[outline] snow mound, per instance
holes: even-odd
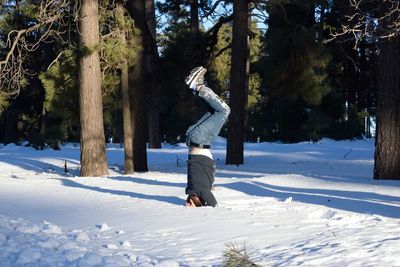
[[[99,229],[99,231],[103,231],[101,232],[106,231],[107,231],[111,229],[106,223],[102,223],[102,224],[97,226]]]
[[[87,233],[81,230],[64,231],[58,226],[45,221],[38,225],[21,219],[15,220],[8,218],[4,216],[0,216],[0,266],[73,266],[82,267],[97,266],[116,267],[137,265],[136,263],[160,266],[169,267],[179,266],[178,262],[170,261],[160,262],[160,263],[145,256],[136,256],[129,251],[131,246],[129,241],[125,241],[120,244],[121,246],[111,243],[104,245],[103,248],[98,246],[98,242],[90,242],[91,238]],[[107,236],[102,236],[99,238],[107,238]]]
[[[336,214],[336,212],[332,210],[328,209],[319,209],[313,212],[309,213],[307,217],[312,220],[315,219],[326,219],[328,220],[333,218]]]
[[[180,266],[178,262],[171,260],[165,260],[167,261],[163,261],[155,265],[157,267],[178,267]]]

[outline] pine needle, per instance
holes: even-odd
[[[228,243],[227,245],[227,249],[224,253],[224,261],[222,266],[225,267],[260,267],[262,266],[256,264],[251,260],[249,254],[248,256],[247,250],[245,245],[244,243],[243,247],[239,247],[236,243]]]

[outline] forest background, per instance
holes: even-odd
[[[40,1],[1,1],[0,22],[0,142],[22,144],[23,140],[37,149],[48,147],[59,149],[62,142],[81,142],[81,176],[97,176],[107,174],[107,162],[104,151],[106,142],[120,142],[125,148],[125,172],[147,171],[146,147],[161,148],[161,142],[176,143],[185,141],[186,128],[205,110],[188,89],[183,81],[192,68],[201,65],[209,69],[206,78],[209,86],[230,105],[232,112],[228,122],[220,134],[228,139],[226,164],[243,164],[243,142],[297,142],[306,140],[316,142],[322,138],[345,139],[376,137],[374,178],[379,179],[400,179],[400,90],[399,1],[327,0],[185,0],[165,1],[143,0],[124,1],[62,0]]]

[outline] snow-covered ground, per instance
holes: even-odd
[[[186,177],[186,147],[182,144],[175,146],[166,145],[160,150],[148,150],[149,172],[123,176],[123,150],[117,145],[109,146],[107,152],[111,175],[102,178],[78,177],[79,159],[79,146],[65,145],[61,151],[50,150],[36,151],[31,148],[0,145],[0,266],[159,266],[163,267],[186,266],[221,266],[228,243],[241,247],[245,246],[253,261],[264,266],[400,266],[400,181],[372,181],[374,140],[340,141],[325,140],[316,144],[307,143],[291,144],[262,143],[245,145],[245,164],[239,167],[224,165],[226,143],[220,138],[214,145],[213,153],[217,162],[216,187],[215,195],[220,205],[215,208],[184,208]],[[69,172],[64,172],[65,162]]]

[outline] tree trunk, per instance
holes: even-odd
[[[129,73],[132,90],[131,100],[132,106],[131,112],[132,112],[134,158],[134,171],[148,171],[146,148],[146,132],[147,127],[146,122],[146,102],[145,93],[147,89],[145,76],[146,74],[146,58],[145,33],[147,29],[145,18],[145,0],[131,0],[127,2],[128,10],[135,22],[135,26],[140,32],[137,37],[137,45],[141,48],[139,52],[138,50],[136,63],[133,69]]]
[[[7,110],[5,115],[6,119],[6,124],[4,136],[4,143],[6,144],[19,142],[20,141],[18,138],[19,134],[17,128],[18,120],[17,109],[13,103]]]
[[[129,90],[128,61],[124,58],[121,64],[121,86],[122,100],[123,120],[124,142],[124,158],[125,174],[131,174],[134,172],[133,151],[133,140],[131,114],[131,106]],[[118,21],[123,21],[124,11],[123,7],[121,3],[117,3],[117,11]],[[121,25],[120,30],[121,30],[120,37],[121,43],[125,45],[127,44],[126,39],[126,33],[123,29],[124,25]]]
[[[344,55],[346,56],[346,60],[344,65],[344,69],[345,81],[346,82],[344,90],[344,102],[347,103],[346,110],[346,118],[353,123],[354,126],[357,126],[358,122],[357,118],[358,102],[358,93],[359,73],[357,70],[356,61],[357,63],[357,56],[356,52],[353,48],[353,46],[349,43],[344,45]]]
[[[249,87],[250,67],[251,63],[250,54],[250,36],[251,35],[247,34],[247,42],[248,50],[247,48],[246,67],[246,74],[245,72],[246,78],[245,77],[246,83],[245,88],[244,107],[245,111],[244,122],[244,141],[249,140],[250,142],[250,136],[251,130],[249,130],[249,127],[248,118],[246,115],[248,112],[248,101]],[[251,19],[248,19],[247,24],[248,22],[248,29],[251,29],[252,25],[251,24]],[[249,12],[248,14],[249,16],[251,8],[251,3],[248,7]]]
[[[366,46],[364,41],[361,41],[359,47],[359,68],[360,74],[359,72],[358,91],[358,112],[363,112],[365,117],[359,118],[360,122],[360,126],[363,130],[362,134],[366,137],[370,137],[369,132],[367,125],[367,120],[369,120],[369,115],[367,115],[368,105],[368,97],[371,85],[369,86],[370,81],[368,80],[367,71],[368,65],[366,51]]]
[[[232,62],[230,78],[230,97],[229,102],[231,110],[231,114],[228,123],[228,129],[227,152],[226,164],[243,164],[244,142],[244,136],[245,114],[246,106],[248,78],[247,73],[248,41],[247,35],[248,27],[248,0],[234,0],[233,5],[233,28],[232,51],[231,62]]]
[[[190,39],[188,39],[187,46],[188,55],[190,55],[190,59],[191,65],[187,67],[191,69],[198,66],[203,65],[208,63],[204,55],[205,47],[205,42],[201,39],[200,35],[199,20],[199,0],[190,0]]]
[[[40,129],[39,131],[42,136],[44,136],[46,132],[46,110],[44,101],[43,100],[42,112],[40,118]]]
[[[161,140],[159,122],[159,113],[158,111],[153,109],[154,110],[149,111],[148,114],[148,125],[149,133],[148,131],[149,137],[149,148],[156,149],[160,149],[161,147]]]
[[[198,0],[190,0],[190,6],[191,4],[190,12],[191,10],[190,28],[190,32],[195,35],[197,35],[199,31],[199,23]]]
[[[81,151],[81,176],[97,176],[108,175],[108,167],[106,158],[105,141],[103,119],[103,112],[101,86],[101,82],[100,61],[97,46],[99,42],[99,28],[98,5],[97,0],[81,0],[79,28],[80,28],[80,47],[82,54],[80,61],[79,83],[80,91],[80,121],[81,129],[80,133]]]
[[[381,43],[379,60],[378,81],[377,125],[377,129],[375,149],[374,179],[400,179],[400,90],[400,37],[398,36],[388,39],[382,39]]]
[[[160,105],[160,85],[158,84],[156,75],[159,58],[156,41],[156,20],[155,13],[154,0],[146,0],[146,19],[147,29],[145,37],[146,39],[145,41],[147,49],[147,75],[149,83],[150,88],[149,93],[147,97],[148,110],[148,136],[149,148],[157,149],[161,147],[161,140],[159,123]]]

